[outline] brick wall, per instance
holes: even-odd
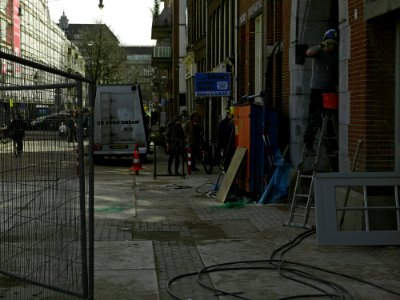
[[[394,163],[395,105],[395,55],[396,51],[395,38],[395,23],[387,20],[383,22],[368,24],[368,34],[367,47],[368,51],[367,60],[367,91],[366,111],[368,147],[366,148],[367,162],[366,167],[367,171],[377,171],[382,170],[389,171],[393,171],[394,167]]]
[[[349,0],[349,10],[351,34],[350,48],[351,54],[348,69],[349,74],[350,108],[349,141],[349,156],[353,158],[358,139],[364,140],[357,166],[357,171],[392,171],[394,167],[394,137],[395,121],[394,117],[395,99],[395,23],[387,16],[367,24],[364,20],[364,0]]]
[[[291,4],[292,0],[283,0],[282,3],[282,107],[284,115],[288,116],[290,87],[289,59],[290,35],[290,28]]]
[[[287,0],[283,0],[281,10],[281,21],[282,25],[281,29],[282,39],[282,48],[281,79],[281,95],[282,121],[280,143],[282,147],[290,143],[290,133],[289,110],[290,81],[289,64],[289,58],[290,36],[290,28],[291,2],[293,1]]]

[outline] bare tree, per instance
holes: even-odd
[[[99,23],[89,26],[80,33],[80,48],[86,59],[87,67],[87,73],[97,84],[112,83],[122,83],[125,77],[126,55],[124,48],[121,47],[118,39],[107,26],[99,22]]]

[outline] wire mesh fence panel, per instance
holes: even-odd
[[[92,228],[90,228],[88,204],[92,192],[88,186],[93,165],[88,163],[88,149],[91,142],[86,133],[90,118],[88,93],[90,86],[87,80],[19,59],[0,52],[2,63],[12,66],[12,72],[0,73],[0,122],[1,126],[0,165],[0,297],[11,299],[28,299],[42,295],[44,299],[50,299],[49,291],[59,293],[56,299],[63,299],[62,295],[80,298],[90,298],[92,293],[90,285],[92,279],[89,253]]]

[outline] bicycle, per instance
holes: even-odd
[[[221,160],[219,156],[218,149],[216,142],[212,141],[204,141],[199,144],[199,148],[200,160],[203,166],[206,173],[208,174],[212,174],[214,167],[215,166],[219,168],[221,171],[223,168],[220,164]]]

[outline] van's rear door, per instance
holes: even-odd
[[[108,119],[109,121],[109,126],[101,133],[105,135],[109,135],[109,144],[132,144],[135,139],[133,132],[134,132],[133,128],[138,121],[136,115],[136,111],[133,106],[134,98],[133,92],[129,91],[125,93],[118,93],[108,94],[108,101],[104,101],[104,105],[108,105],[103,113],[105,114],[109,113]]]

